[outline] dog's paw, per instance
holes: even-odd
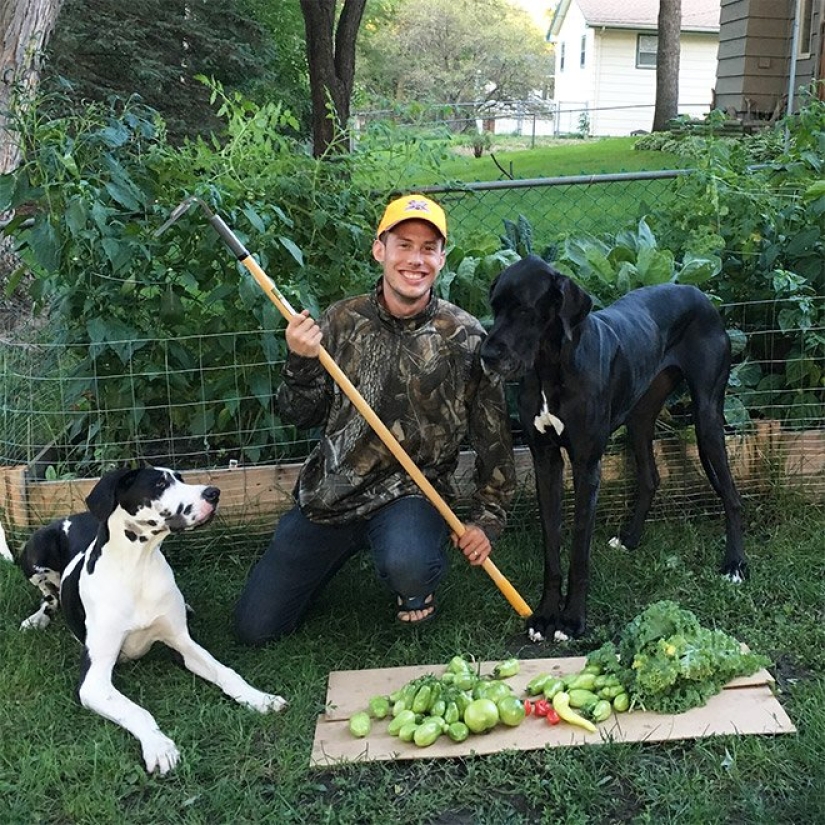
[[[49,616],[41,611],[38,611],[29,617],[21,622],[19,629],[22,631],[35,630],[43,630],[49,626],[51,620]]]
[[[278,695],[269,694],[258,691],[255,691],[248,696],[240,697],[238,701],[250,708],[262,713],[279,712],[287,706],[287,701],[282,697]]]
[[[728,564],[722,567],[722,574],[723,578],[734,584],[740,584],[744,582],[748,576],[747,562],[736,562]]]
[[[156,772],[161,776],[165,775],[176,766],[180,758],[180,754],[174,742],[159,731],[151,736],[144,738],[141,742],[143,757],[147,772],[151,774]]]
[[[627,551],[628,547],[622,542],[621,538],[616,536],[611,538],[608,542],[608,546],[613,549],[618,550]]]
[[[567,636],[559,629],[559,622],[554,616],[548,617],[544,617],[541,613],[537,612],[530,617],[528,622],[527,633],[528,637],[531,642],[538,643],[549,641],[554,641],[558,642],[567,640]]]
[[[549,629],[543,632],[534,627],[530,627],[527,631],[528,638],[531,642],[538,643],[543,642],[548,640],[546,634],[549,634]],[[558,629],[554,629],[552,632],[552,641],[559,642],[563,642],[568,641],[570,637],[562,630]]]

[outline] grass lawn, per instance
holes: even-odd
[[[565,644],[530,645],[520,620],[484,574],[455,560],[440,591],[438,620],[416,630],[393,623],[390,599],[373,577],[366,559],[352,559],[324,593],[303,628],[290,639],[259,650],[242,648],[229,634],[229,613],[249,567],[264,543],[221,532],[220,524],[199,536],[172,539],[165,546],[194,615],[191,623],[194,636],[260,688],[282,693],[291,703],[281,715],[261,717],[236,705],[211,686],[172,665],[165,650],[156,647],[143,661],[117,668],[115,684],[150,710],[183,752],[180,766],[164,780],[144,774],[137,742],[121,729],[81,708],[74,699],[80,650],[60,619],[45,632],[19,633],[16,626],[36,607],[36,594],[13,566],[0,563],[0,823],[459,823],[751,823],[821,823],[825,781],[825,555],[822,544],[825,510],[786,497],[747,502],[747,541],[753,573],[747,584],[734,587],[716,574],[723,530],[720,518],[703,516],[651,523],[643,546],[634,555],[607,549],[608,526],[601,524],[596,539],[588,637]],[[445,662],[456,652],[487,658],[582,655],[613,635],[649,602],[669,597],[773,659],[780,699],[799,731],[796,735],[729,737],[657,744],[616,744],[456,759],[360,764],[320,770],[308,767],[312,738],[331,670]],[[531,604],[536,603],[541,581],[540,539],[525,523],[508,533],[495,552],[496,563]]]
[[[685,159],[670,153],[634,149],[635,137],[563,140],[536,145],[535,149],[506,140],[492,147],[492,152],[485,152],[481,158],[475,158],[466,152],[447,160],[441,165],[439,178],[428,182],[435,183],[445,180],[484,181],[503,179],[502,167],[514,179],[542,178],[551,177],[682,168],[686,165]]]
[[[469,190],[465,186],[476,182],[538,179],[685,168],[686,160],[676,155],[653,151],[638,151],[633,148],[636,138],[605,138],[601,139],[554,141],[531,148],[507,138],[492,148],[495,159],[488,153],[477,159],[465,151],[457,151],[441,162],[437,172],[422,172],[420,168],[398,171],[393,187],[411,191],[420,186],[449,184],[449,192],[435,195],[447,209],[452,243],[463,248],[475,248],[481,239],[497,239],[503,233],[505,220],[516,221],[522,214],[532,226],[536,252],[568,235],[614,233],[629,226],[635,226],[640,218],[660,206],[674,194],[674,180],[623,180],[575,185],[534,185],[526,187],[489,190]],[[386,189],[386,181],[376,181],[377,188]]]

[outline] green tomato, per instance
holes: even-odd
[[[467,660],[456,654],[450,661],[447,666],[447,671],[456,674],[462,674],[469,671],[471,668],[470,664]]]
[[[414,720],[402,726],[398,733],[398,737],[401,741],[408,742],[412,742],[416,731],[420,727]]]
[[[625,692],[618,695],[612,700],[613,709],[617,712],[625,712],[628,710],[630,703],[629,695]]]
[[[499,715],[498,708],[494,701],[488,698],[473,699],[464,712],[464,722],[472,733],[482,733],[495,727],[499,720]]]
[[[452,741],[457,742],[463,742],[469,737],[469,729],[466,724],[460,721],[456,721],[448,726],[447,734]]]
[[[569,697],[569,703],[572,708],[586,708],[595,705],[600,698],[590,690],[582,689],[572,689],[568,691]]]
[[[519,660],[514,657],[507,658],[494,667],[493,674],[495,678],[507,678],[518,674],[520,670],[520,665]]]
[[[507,726],[518,726],[524,719],[526,714],[523,701],[515,696],[511,695],[501,698],[497,703],[497,708],[499,713],[500,721]]]
[[[368,704],[369,711],[371,716],[377,719],[384,719],[390,712],[390,705],[387,697],[380,695],[371,697]]]
[[[476,683],[471,692],[473,699],[486,698],[496,701],[506,695],[513,693],[509,685],[502,681],[488,678],[482,678]]]
[[[352,715],[349,720],[349,729],[351,734],[358,738],[362,738],[368,735],[371,729],[371,719],[368,713],[364,711],[359,711]]]
[[[424,722],[415,729],[413,739],[414,743],[420,747],[427,747],[433,744],[439,737],[443,730],[441,722],[433,718]]]
[[[592,708],[591,713],[592,721],[598,723],[605,721],[612,714],[612,705],[610,701],[606,699],[600,699]]]
[[[468,670],[462,673],[456,675],[456,677],[453,683],[457,689],[463,691],[472,690],[478,681],[478,677],[473,673]]]

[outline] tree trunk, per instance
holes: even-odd
[[[0,95],[0,175],[11,171],[19,164],[20,154],[19,143],[9,129],[7,113],[27,104],[33,95],[39,80],[43,51],[53,29],[64,0],[3,0],[0,4]]]
[[[343,152],[349,148],[337,138],[348,126],[355,69],[355,44],[367,0],[345,0],[336,26],[336,0],[300,0],[305,24],[307,53],[312,102],[313,154],[319,158],[329,150]]]
[[[657,65],[656,72],[656,97],[653,124],[652,128],[654,132],[667,130],[669,121],[678,115],[679,79],[681,15],[681,0],[659,0]]]

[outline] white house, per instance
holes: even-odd
[[[555,99],[558,107],[557,132],[580,132],[586,125],[591,135],[608,136],[628,135],[638,130],[650,131],[655,106],[658,0],[560,0],[547,38],[555,43]],[[711,110],[716,76],[719,35],[720,0],[682,0],[682,24],[680,40],[679,114],[701,117]]]

